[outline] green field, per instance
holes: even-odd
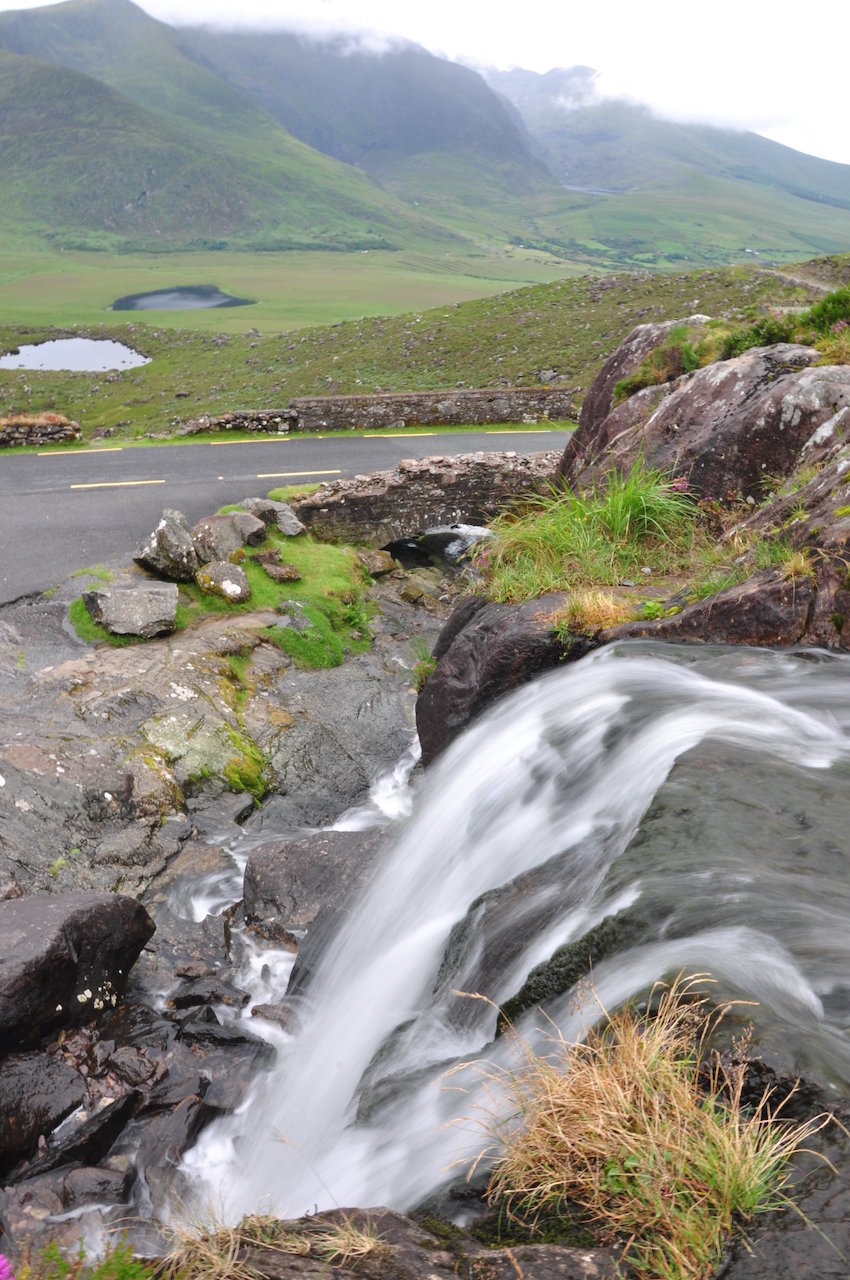
[[[254,327],[264,333],[369,316],[396,314],[479,297],[519,285],[546,281],[579,272],[531,250],[510,250],[502,254],[436,254],[376,251],[348,253],[307,252],[252,254],[243,252],[171,253],[154,256],[52,251],[7,245],[0,249],[0,315],[4,324],[25,326],[124,325],[140,321],[157,326],[237,333]],[[118,297],[180,285],[215,284],[230,295],[257,299],[257,306],[188,312],[109,312],[109,305]]]

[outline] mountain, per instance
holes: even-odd
[[[303,144],[239,91],[180,53],[174,30],[150,18],[128,0],[71,0],[48,8],[0,14],[0,206],[15,222],[15,207],[59,244],[104,248],[247,247],[260,249],[389,247],[421,240],[444,242],[448,233],[394,199],[367,175]]]
[[[253,250],[391,248],[484,255],[510,253],[576,269],[725,264],[754,254],[773,262],[846,250],[850,236],[850,167],[817,160],[751,134],[662,122],[640,107],[597,100],[589,68],[481,75],[402,42],[378,54],[341,40],[313,40],[280,31],[256,33],[168,27],[126,0],[68,0],[46,8],[0,13],[0,209],[8,242],[47,238],[55,245],[128,251],[227,247]]]
[[[487,73],[488,82],[518,110],[540,157],[564,186],[611,192],[666,189],[688,180],[693,174],[762,185],[792,196],[850,210],[850,167],[806,155],[750,132],[662,120],[646,108],[626,101],[597,99],[593,87],[594,71],[582,66],[538,74],[522,70]]]

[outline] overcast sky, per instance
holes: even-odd
[[[848,125],[848,49],[850,45],[850,3],[846,0],[825,0],[805,5],[796,0],[719,0],[702,6],[677,0],[512,0],[329,0],[140,0],[143,10],[171,24],[209,22],[230,26],[272,26],[318,32],[370,32],[381,37],[405,37],[444,55],[472,63],[546,71],[555,66],[588,65],[600,72],[599,90],[641,101],[668,117],[748,127],[797,149],[850,164],[850,129]],[[35,8],[42,0],[0,1],[0,9]]]

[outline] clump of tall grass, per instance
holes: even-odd
[[[654,987],[647,1013],[628,1008],[604,1018],[580,1043],[569,1043],[554,1029],[547,1051],[539,1053],[517,1038],[522,1066],[512,1071],[475,1064],[503,1105],[481,1121],[491,1141],[476,1163],[496,1153],[487,1195],[524,1222],[562,1213],[568,1205],[582,1212],[607,1240],[624,1242],[624,1256],[640,1280],[706,1280],[720,1263],[727,1239],[756,1214],[788,1205],[789,1159],[826,1121],[823,1116],[802,1124],[785,1123],[779,1115],[786,1100],[776,1103],[768,1090],[754,1109],[744,1106],[745,1063],[729,1066],[706,1046],[725,1010],[713,1010],[700,990],[708,975],[698,974]]]
[[[639,570],[647,558],[678,561],[690,547],[697,512],[680,478],[674,479],[639,462],[626,474],[611,472],[604,485],[587,494],[556,489],[525,499],[522,506],[498,518],[492,526],[493,535],[477,563],[484,576],[488,594],[497,601],[522,601],[552,591],[613,584]]]

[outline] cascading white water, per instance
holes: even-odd
[[[850,1050],[823,1007],[850,974],[850,902],[842,848],[832,869],[801,864],[773,833],[759,847],[760,808],[773,803],[759,785],[739,799],[728,834],[690,843],[681,860],[662,814],[657,860],[651,842],[633,841],[640,822],[679,758],[699,747],[709,754],[695,770],[722,798],[724,771],[740,782],[753,760],[767,779],[818,780],[815,795],[841,796],[850,755],[850,659],[842,656],[664,648],[645,644],[606,649],[517,691],[471,728],[432,769],[387,862],[327,950],[310,988],[300,1034],[282,1048],[278,1069],[257,1084],[242,1111],[210,1129],[184,1162],[199,1201],[211,1201],[232,1218],[261,1207],[289,1216],[336,1204],[411,1206],[439,1184],[448,1165],[480,1146],[480,1139],[449,1122],[469,1114],[479,1102],[472,1072],[463,1093],[447,1088],[441,1072],[455,1059],[483,1051],[495,1030],[495,1005],[456,994],[485,988],[490,1002],[504,1002],[554,949],[625,906],[646,908],[658,923],[652,936],[596,968],[593,983],[607,1008],[644,991],[657,979],[681,968],[711,970],[728,991],[760,999],[771,1016],[801,1030],[827,1072],[850,1081]],[[501,910],[504,961],[495,977],[487,965],[483,907],[473,907],[466,933],[443,962],[453,930],[477,898],[510,885]],[[551,1012],[569,1037],[580,1027],[564,999]],[[485,1051],[494,1059],[508,1051],[502,1040]],[[811,809],[817,798],[788,800]]]

